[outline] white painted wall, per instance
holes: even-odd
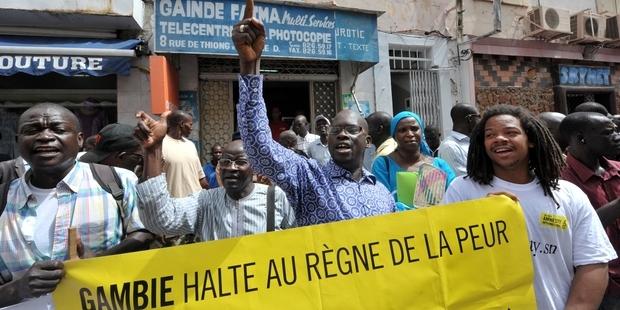
[[[392,114],[400,111],[393,111],[393,106],[394,94],[392,94],[391,83],[399,83],[399,81],[393,81],[390,73],[388,53],[390,46],[409,46],[426,47],[430,48],[432,63],[437,68],[439,79],[439,93],[441,113],[441,123],[442,133],[447,134],[451,128],[451,121],[449,117],[449,112],[451,108],[458,100],[460,86],[457,67],[452,64],[451,59],[456,54],[454,45],[450,44],[448,40],[442,38],[413,35],[399,34],[394,34],[383,32],[379,32],[380,61],[371,71],[374,76],[375,83],[374,88],[376,99],[376,110],[385,111]],[[400,81],[400,83],[406,83],[406,81]],[[407,84],[402,86],[408,88]]]

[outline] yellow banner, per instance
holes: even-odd
[[[502,196],[375,217],[326,224],[223,240],[100,258],[66,262],[66,276],[52,296],[57,309],[208,309],[441,309],[535,309],[532,263],[524,218],[519,205]]]

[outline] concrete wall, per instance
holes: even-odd
[[[117,76],[117,115],[119,123],[134,124],[136,123],[135,115],[137,111],[143,110],[150,113],[151,109],[150,90],[150,86],[148,57],[140,57],[133,61],[129,76]]]

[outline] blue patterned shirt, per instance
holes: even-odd
[[[364,169],[360,181],[355,181],[349,171],[340,167],[331,160],[323,167],[314,160],[306,159],[283,147],[272,139],[262,92],[263,88],[262,75],[240,76],[239,82],[240,98],[237,108],[238,124],[245,149],[253,170],[268,177],[284,190],[295,211],[298,225],[303,226],[395,212],[395,203],[391,194],[374,176]]]

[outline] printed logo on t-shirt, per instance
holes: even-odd
[[[540,217],[540,224],[544,226],[548,226],[565,230],[568,229],[568,221],[566,217],[562,215],[561,215],[542,213]]]
[[[553,244],[545,243],[539,241],[531,240],[530,241],[530,248],[531,252],[534,257],[538,255],[539,254],[555,254],[558,248],[558,246]]]

